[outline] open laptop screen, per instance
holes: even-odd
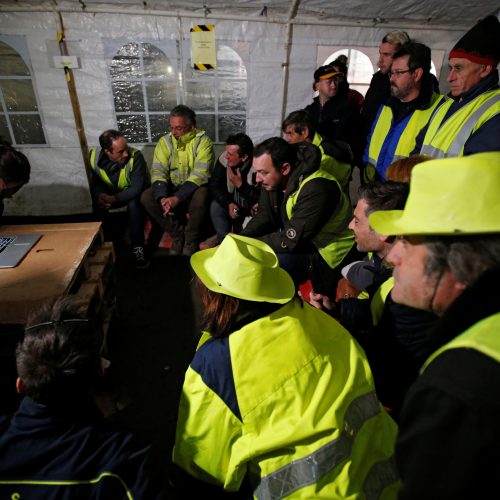
[[[11,268],[17,266],[41,237],[41,234],[28,234],[10,235],[0,235],[0,269],[5,268]]]

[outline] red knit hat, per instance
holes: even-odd
[[[497,17],[490,15],[481,20],[473,27],[458,41],[449,54],[449,58],[464,58],[474,63],[497,66],[500,61],[500,23]]]

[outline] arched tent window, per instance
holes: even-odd
[[[162,50],[150,43],[128,43],[120,48],[111,61],[110,68],[117,123],[118,128],[130,142],[137,144],[142,143],[155,143],[168,132],[168,114],[178,101],[176,73],[174,66]]]
[[[193,109],[197,115],[197,125],[206,131],[209,136],[217,143],[223,143],[229,135],[239,132],[246,132],[247,75],[246,68],[240,56],[230,47],[219,43],[217,51],[217,65],[215,70],[205,71],[194,70],[190,61],[185,64],[184,84],[185,94],[185,104]]]
[[[46,144],[46,142],[30,70],[23,58],[15,49],[0,39],[0,134],[14,145],[35,145]]]
[[[327,64],[333,62],[341,55],[345,55],[348,59],[348,73],[347,77],[350,87],[360,92],[365,95],[367,91],[373,74],[377,69],[372,63],[369,56],[360,50],[348,48],[346,49],[337,50],[327,57],[322,64]],[[431,73],[437,76],[436,67],[433,61],[431,59]],[[370,53],[374,51],[371,48]]]
[[[366,54],[359,50],[353,49],[342,49],[344,50],[339,50],[330,55],[323,64],[327,64],[336,60],[341,55],[345,55],[348,60],[348,72],[347,79],[350,87],[365,95],[368,89],[372,76],[375,71],[369,57]]]

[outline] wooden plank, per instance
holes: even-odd
[[[45,301],[68,293],[78,278],[81,269],[88,256],[90,249],[103,243],[101,223],[90,223],[22,225],[0,226],[0,234],[12,234],[39,233],[43,236],[18,266],[11,269],[0,269],[0,324],[23,324],[31,311]]]

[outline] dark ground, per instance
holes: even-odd
[[[107,335],[107,357],[112,362],[108,371],[108,385],[113,403],[109,407],[116,411],[110,418],[119,425],[134,431],[153,443],[168,463],[175,436],[177,408],[185,372],[194,354],[199,336],[199,326],[200,306],[192,279],[189,257],[168,255],[168,249],[160,247],[152,256],[150,267],[145,270],[136,270],[129,247],[124,244],[119,218],[115,231],[105,231],[105,239],[114,241],[116,257],[114,280],[116,299],[115,313]],[[14,388],[15,374],[13,352],[17,335],[2,336],[0,366],[0,404],[1,414],[16,410],[18,399]],[[206,485],[201,485],[188,481],[178,494],[180,498],[192,498],[202,494],[206,498],[241,498],[241,496],[225,494]],[[60,222],[76,222],[90,219],[20,219],[9,220],[8,224]]]

